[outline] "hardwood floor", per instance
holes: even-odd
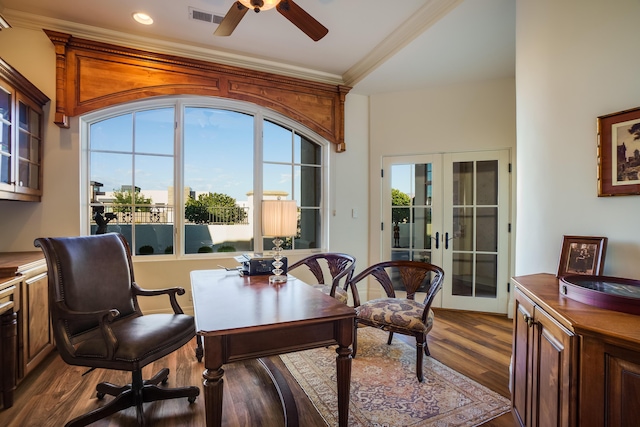
[[[428,338],[431,356],[459,372],[505,396],[509,396],[508,386],[512,320],[502,316],[436,309],[436,323]],[[13,408],[0,411],[0,426],[13,427],[37,427],[62,426],[69,420],[102,405],[95,397],[95,385],[103,381],[122,385],[131,381],[130,373],[99,370],[86,373],[87,368],[67,366],[55,352],[47,360],[22,382],[16,391]],[[223,416],[223,425],[227,427],[272,427],[285,425],[277,393],[264,369],[256,360],[225,365]],[[203,426],[205,422],[204,411],[204,398],[201,394],[193,405],[185,399],[164,401],[145,404],[145,415],[149,425],[156,427],[191,426]],[[143,377],[148,378],[164,366],[171,370],[168,386],[201,385],[203,367],[194,357],[195,340],[191,344],[145,368]],[[296,398],[301,427],[325,426],[324,422],[293,378],[288,375],[278,356],[271,360],[281,368]],[[93,424],[93,426],[136,426],[135,409],[131,408]],[[511,427],[516,425],[511,414],[508,413],[482,425],[486,427]]]

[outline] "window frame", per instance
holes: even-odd
[[[175,108],[174,159],[174,188],[179,190],[174,192],[174,220],[173,224],[174,242],[174,254],[158,254],[139,256],[132,254],[138,260],[194,259],[227,258],[238,253],[207,253],[189,254],[185,253],[185,228],[184,208],[187,196],[184,192],[184,154],[183,133],[184,113],[186,107],[207,108],[231,111],[251,115],[253,119],[253,143],[254,169],[253,181],[254,201],[260,201],[263,197],[263,147],[262,140],[264,119],[270,121],[302,136],[312,142],[319,145],[321,149],[321,179],[322,187],[320,205],[321,224],[320,229],[321,243],[318,248],[286,250],[290,253],[308,253],[322,251],[328,247],[330,200],[329,196],[330,180],[330,142],[304,125],[270,109],[252,103],[222,98],[199,96],[169,96],[131,102],[91,112],[79,117],[81,150],[80,171],[81,175],[80,192],[80,235],[89,235],[91,231],[90,199],[91,189],[89,136],[91,125],[115,116],[147,110],[171,107]],[[255,253],[269,253],[272,249],[263,247],[263,237],[261,231],[261,203],[255,203],[253,215],[253,236]]]

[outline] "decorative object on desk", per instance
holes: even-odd
[[[476,426],[510,411],[510,400],[479,384],[430,357],[426,358],[425,382],[415,381],[415,347],[398,339],[391,345],[386,344],[386,332],[370,327],[360,328],[358,334],[359,344],[358,357],[352,361],[349,421],[349,427],[380,426],[407,426],[416,427],[439,426]],[[335,352],[333,347],[316,349],[282,355],[280,357],[329,426],[337,426],[335,366]]]
[[[600,275],[603,269],[607,243],[607,237],[575,236],[565,236],[563,242],[557,276],[560,277],[571,274],[594,275]]]
[[[636,154],[640,149],[640,107],[602,116],[597,118],[598,140],[598,196],[640,195],[640,157]]]
[[[283,271],[281,268],[283,266],[281,250],[282,252],[282,237],[288,237],[297,235],[297,220],[298,214],[295,200],[278,200],[262,200],[262,232],[263,236],[267,236],[274,237],[273,242],[275,246],[273,249],[275,252],[273,266],[273,276],[270,276],[269,283],[276,284],[287,282],[287,275],[282,275]]]

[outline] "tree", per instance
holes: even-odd
[[[397,189],[392,189],[392,219],[393,223],[397,225],[398,223],[405,222],[409,221],[410,217],[410,212],[409,208],[397,208],[396,206],[411,206],[411,200],[410,196],[403,192]]]
[[[225,194],[208,192],[207,194],[201,194],[195,199],[190,196],[185,205],[185,218],[189,221],[198,224],[220,223],[225,224],[232,224],[245,222],[246,216],[246,212],[236,204],[236,199]]]
[[[115,212],[131,212],[131,207],[134,203],[136,205],[135,210],[137,212],[148,212],[151,207],[142,207],[138,205],[152,205],[152,199],[143,196],[138,188],[136,188],[135,194],[130,190],[118,191],[114,191],[113,195],[115,199],[113,208]]]

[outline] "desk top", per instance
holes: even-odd
[[[354,309],[319,291],[291,275],[286,283],[277,286],[268,284],[269,275],[257,276],[240,276],[237,271],[222,270],[196,270],[191,272],[191,280],[196,326],[196,330],[199,335],[225,335],[231,333],[240,333],[250,329],[254,331],[280,328],[287,323],[302,323],[325,322],[332,319],[342,319],[356,316]]]

